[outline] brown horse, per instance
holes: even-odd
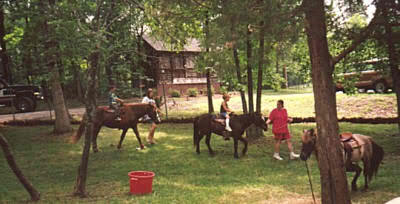
[[[382,148],[373,141],[371,137],[363,135],[357,134],[352,134],[346,135],[346,139],[342,137],[343,133],[341,136],[342,142],[341,141],[344,163],[346,168],[346,172],[356,172],[351,184],[352,184],[352,191],[357,191],[357,180],[359,176],[362,171],[361,167],[356,163],[362,160],[364,168],[363,171],[365,182],[364,190],[368,190],[368,184],[377,173],[384,156],[384,152]],[[313,128],[309,130],[304,130],[302,138],[302,148],[301,152],[300,157],[304,161],[308,159],[310,155],[315,149],[315,145],[318,138],[315,130]],[[314,152],[316,153],[316,157],[318,160],[318,152]]]
[[[265,131],[268,129],[265,119],[261,114],[257,113],[250,113],[252,114],[235,115],[231,115],[230,120],[230,125],[232,129],[232,132],[227,132],[225,129],[225,125],[219,122],[215,121],[215,115],[211,114],[204,114],[195,118],[193,125],[194,125],[194,135],[193,140],[196,147],[196,151],[199,155],[200,151],[200,142],[202,138],[206,135],[206,142],[210,155],[214,155],[214,153],[210,145],[211,132],[221,136],[228,134],[234,139],[234,158],[239,158],[237,153],[238,143],[238,139],[244,143],[244,148],[241,154],[246,155],[248,143],[247,139],[242,137],[244,132],[251,124],[255,124],[257,126],[261,128]]]
[[[125,136],[128,129],[132,128],[140,145],[141,150],[145,148],[141,141],[139,133],[137,128],[137,124],[140,118],[147,114],[155,123],[160,123],[160,119],[158,114],[157,109],[154,105],[142,103],[137,104],[124,104],[121,108],[121,120],[119,121],[115,120],[115,113],[110,111],[109,107],[103,106],[97,107],[96,112],[96,117],[93,121],[94,125],[94,134],[92,140],[92,147],[94,152],[98,152],[97,143],[97,137],[100,130],[103,125],[110,128],[115,128],[122,129],[123,131],[117,148],[120,149]],[[84,131],[86,127],[86,122],[87,114],[85,113],[82,120],[83,122],[81,123],[77,132],[73,137],[73,141],[76,142],[79,140]]]

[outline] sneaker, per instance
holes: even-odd
[[[121,121],[121,119],[122,118],[118,117],[114,120],[119,121]]]
[[[274,158],[278,160],[283,160],[283,158],[281,158],[279,154],[274,154],[273,157]]]
[[[233,130],[228,126],[227,125],[225,129],[230,132]]]
[[[290,159],[293,160],[299,158],[299,154],[294,154],[296,153],[292,152],[290,154]]]

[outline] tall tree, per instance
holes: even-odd
[[[96,10],[93,21],[92,29],[89,33],[95,45],[88,58],[89,62],[89,68],[87,78],[88,82],[88,86],[86,90],[85,97],[85,102],[87,121],[81,121],[86,123],[86,129],[84,145],[82,155],[81,162],[78,168],[78,173],[74,190],[74,196],[86,197],[87,195],[86,189],[87,171],[88,167],[89,157],[91,142],[94,132],[94,126],[93,122],[96,116],[96,111],[97,105],[96,98],[96,90],[98,87],[98,72],[99,68],[100,48],[100,38],[103,36],[98,34],[101,32],[100,21],[101,8],[102,2],[98,0],[96,2]]]
[[[209,113],[213,113],[214,111],[212,95],[213,95],[211,87],[211,71],[209,67],[207,67],[206,70],[207,91],[208,105],[208,111]],[[206,11],[205,20],[205,40],[206,52],[210,52],[209,43],[210,34],[209,31],[209,16],[207,12]]]
[[[60,65],[59,60],[60,60],[59,47],[58,43],[55,37],[54,25],[49,24],[49,22],[53,16],[57,6],[55,0],[49,0],[47,3],[43,1],[40,2],[41,8],[44,15],[43,20],[43,36],[46,41],[44,42],[46,59],[48,60],[47,65],[50,75],[50,84],[51,88],[52,100],[54,105],[55,115],[55,119],[54,134],[60,134],[72,131],[72,129],[67,109],[65,103],[64,96],[61,84],[59,68]]]
[[[399,54],[400,50],[400,42],[399,44],[400,36],[400,32],[397,28],[397,37],[395,37],[395,32],[393,31],[393,27],[400,27],[400,1],[390,0],[382,1],[382,0],[377,3],[378,9],[382,10],[383,18],[383,25],[385,33],[384,38],[386,43],[387,51],[389,58],[389,63],[391,75],[392,75],[394,91],[396,94],[397,102],[398,120],[397,125],[398,123],[398,130],[400,134],[400,71],[399,67],[400,63],[400,58]]]
[[[6,34],[6,29],[4,24],[5,20],[4,9],[4,2],[0,2],[0,51],[1,65],[3,69],[3,75],[5,76],[1,76],[5,79],[10,83],[13,83],[11,70],[10,69],[9,57],[7,53],[7,50],[6,43],[4,38]]]
[[[356,49],[362,43],[369,37],[377,23],[378,10],[369,24],[353,37],[350,44],[334,57],[332,58],[328,48],[327,39],[327,33],[326,18],[323,0],[314,1],[312,0],[304,0],[302,5],[305,13],[305,25],[312,70],[312,77],[315,105],[317,128],[317,149],[319,160],[319,166],[321,178],[322,203],[350,203],[350,200],[340,147],[338,133],[338,124],[336,108],[336,101],[335,88],[332,76],[335,65]],[[346,2],[351,4],[361,2]]]

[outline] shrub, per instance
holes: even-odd
[[[180,97],[181,95],[179,91],[174,89],[170,89],[169,92],[172,97]]]
[[[228,93],[228,87],[225,86],[221,86],[220,89],[220,93],[223,94]],[[212,91],[213,93],[213,88]]]
[[[198,89],[196,88],[189,88],[187,91],[188,96],[192,97],[196,97],[198,94]]]
[[[205,95],[207,95],[207,88],[204,88],[204,90],[203,88],[201,92]],[[212,85],[211,90],[211,94],[213,97],[215,90],[214,92],[214,88]]]

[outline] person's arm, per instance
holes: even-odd
[[[116,96],[115,100],[120,103],[122,104],[123,102],[123,100],[117,97]]]
[[[229,112],[233,112],[227,107],[225,100],[222,104],[224,110],[229,113]]]
[[[272,111],[269,115],[267,122],[267,124],[272,124],[273,120],[273,115],[274,111]]]
[[[293,121],[293,118],[289,117],[287,113],[287,111],[285,108],[285,113],[287,118],[287,122],[290,123]]]

